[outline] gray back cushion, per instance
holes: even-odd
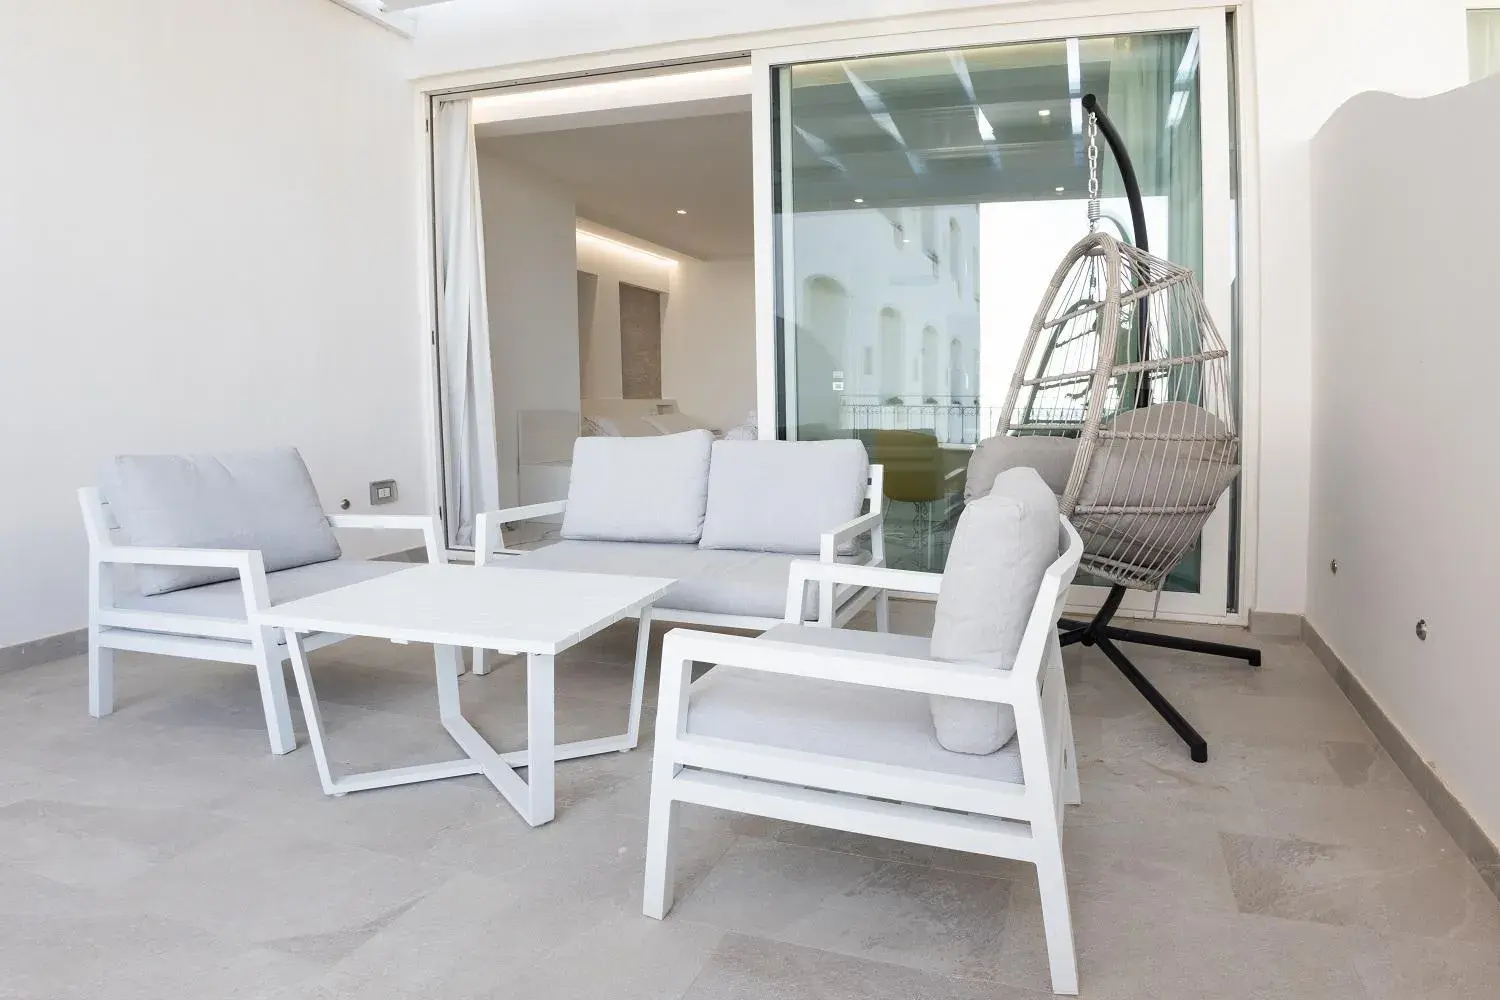
[[[129,544],[153,547],[252,549],[260,551],[268,572],[337,559],[342,551],[325,515],[308,471],[295,447],[219,455],[132,455],[115,457],[106,467],[101,488],[116,523]],[[236,578],[236,570],[208,567],[139,567],[136,576],[141,593],[148,596]]]
[[[989,494],[997,475],[1012,468],[1027,467],[1034,468],[1049,487],[1059,496],[1063,494],[1077,454],[1078,442],[1076,438],[1037,435],[1017,436],[1001,435],[984,440],[977,447],[969,463],[965,487],[965,499],[971,502]]]
[[[822,534],[858,517],[868,487],[869,461],[864,445],[855,439],[809,442],[759,441],[717,441],[713,446],[706,517],[700,544],[706,548],[805,554],[818,554]]]
[[[956,527],[937,602],[930,648],[933,658],[1011,670],[1046,570],[1059,556],[1060,523],[1057,497],[1033,468],[1014,468],[998,475],[989,494],[966,507]],[[930,705],[938,742],[949,751],[978,754],[994,753],[1015,735],[1014,713],[1010,706],[932,695]]]
[[[572,540],[696,543],[702,533],[708,485],[709,461],[714,436],[705,429],[676,434],[646,437],[584,437],[575,443],[562,536]]]

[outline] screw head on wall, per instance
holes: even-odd
[[[1330,562],[1330,572],[1337,575],[1339,568],[1339,564],[1337,559],[1335,559]]]
[[[1417,621],[1415,628],[1415,633],[1419,640],[1424,641],[1428,638],[1428,623],[1426,619],[1421,619]]]
[[[352,507],[350,499],[344,498],[346,499],[342,499],[339,505],[341,510],[348,510]]]

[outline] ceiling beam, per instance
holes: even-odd
[[[387,12],[378,0],[331,0],[336,4],[408,39],[412,39],[415,34],[415,21],[411,16]]]

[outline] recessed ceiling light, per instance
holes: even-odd
[[[861,197],[857,197],[853,200],[855,204],[863,204],[865,200]]]
[[[686,215],[688,210],[684,209],[677,209],[675,214],[682,215]]]
[[[1052,112],[1050,109],[1045,108],[1038,110],[1039,117],[1046,118],[1051,116]]]
[[[1054,189],[1058,193],[1062,193],[1067,189],[1063,186],[1059,186]]]

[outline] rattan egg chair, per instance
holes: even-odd
[[[1194,761],[1207,760],[1207,742],[1118,648],[1119,641],[1240,658],[1258,666],[1258,650],[1136,631],[1110,624],[1128,589],[1156,591],[1191,548],[1240,468],[1229,354],[1211,319],[1192,271],[1149,253],[1138,188],[1118,134],[1090,98],[1091,232],[1064,257],[1033,321],[997,427],[999,437],[983,444],[969,471],[970,496],[986,488],[1003,466],[1034,466],[1059,494],[1062,512],[1072,519],[1086,546],[1080,569],[1111,586],[1108,597],[1091,622],[1063,620],[1061,643],[1097,646],[1127,677],[1187,743]],[[1104,133],[1122,167],[1136,228],[1134,247],[1098,230],[1096,129]]]

